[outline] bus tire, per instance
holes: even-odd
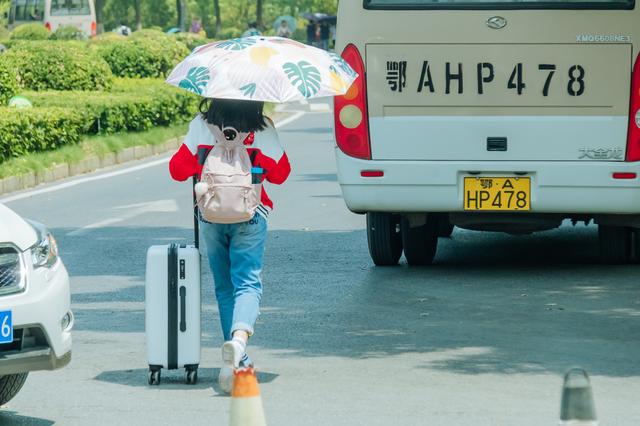
[[[614,265],[617,264],[624,264],[630,262],[631,258],[632,248],[631,229],[626,227],[603,225],[598,225],[600,257],[602,263]]]
[[[366,214],[368,247],[370,255],[375,265],[380,266],[392,266],[397,265],[402,253],[403,245],[399,226],[400,222],[399,216],[389,213],[370,212]]]
[[[436,253],[438,240],[438,221],[436,215],[427,214],[426,223],[416,227],[411,227],[409,221],[406,217],[402,218],[401,226],[404,251],[404,255],[409,265],[414,266],[420,266],[429,265],[432,263]]]

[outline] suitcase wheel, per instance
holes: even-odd
[[[196,369],[187,369],[185,373],[185,383],[189,385],[194,385],[197,383],[198,377],[198,370]]]
[[[148,384],[152,386],[155,385],[159,385],[161,380],[161,371],[159,370],[154,370],[150,369],[148,373]]]

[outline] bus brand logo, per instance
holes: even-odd
[[[490,18],[489,18],[486,23],[490,28],[495,29],[500,29],[504,28],[507,24],[507,22],[505,18],[499,16],[495,16]]]

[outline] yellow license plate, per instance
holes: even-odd
[[[473,211],[529,211],[531,208],[530,202],[531,188],[531,182],[529,177],[464,177],[464,210]]]

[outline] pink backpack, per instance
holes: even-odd
[[[223,224],[229,224],[245,222],[252,219],[261,201],[262,184],[252,184],[252,163],[244,142],[249,133],[242,133],[231,127],[221,128],[207,124],[215,138],[215,144],[205,160],[200,181],[195,188],[197,203],[203,219],[209,222]]]

